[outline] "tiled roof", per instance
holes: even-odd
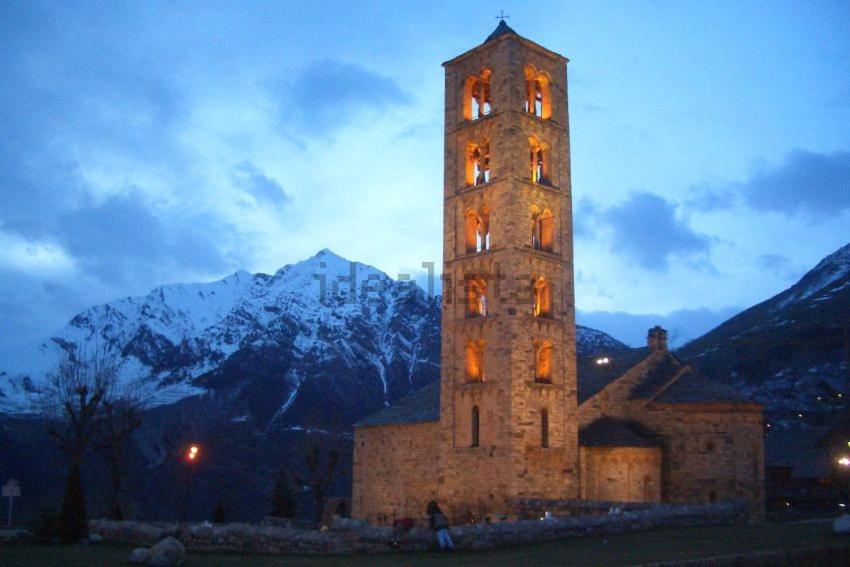
[[[437,381],[424,387],[391,405],[377,412],[366,417],[355,423],[355,427],[363,427],[392,424],[408,424],[435,421],[439,421],[440,393],[440,383]]]
[[[736,390],[730,386],[708,377],[696,371],[691,370],[676,381],[654,400],[664,403],[710,403],[715,402],[748,403],[756,403],[742,395]]]
[[[658,443],[654,441],[651,433],[646,431],[639,423],[607,417],[602,417],[579,431],[579,445],[587,447],[657,447]]]
[[[638,348],[614,352],[610,354],[599,354],[592,356],[579,358],[577,362],[578,370],[578,403],[580,404],[596,394],[621,376],[627,371],[649,355],[649,348]],[[610,360],[607,364],[597,364],[597,360],[606,357]]]

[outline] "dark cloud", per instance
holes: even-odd
[[[597,211],[590,207],[585,209],[587,217],[592,217],[593,221],[608,228],[612,232],[609,240],[612,251],[635,262],[646,269],[654,271],[665,271],[669,268],[671,258],[678,258],[694,266],[705,267],[710,246],[709,238],[692,230],[687,222],[678,215],[676,205],[657,195],[645,192],[632,193],[626,202],[602,211]]]
[[[291,198],[276,180],[266,175],[253,164],[249,161],[245,161],[233,168],[233,175],[237,185],[244,189],[249,193],[261,204],[269,203],[281,209],[290,204]]]
[[[785,280],[796,280],[801,276],[801,272],[793,268],[791,261],[788,257],[780,254],[765,254],[759,256],[756,260],[759,267]]]
[[[334,131],[348,124],[355,118],[358,111],[367,110],[383,110],[391,106],[409,104],[412,100],[409,94],[402,90],[392,79],[375,73],[355,64],[326,59],[314,63],[298,72],[289,80],[279,81],[270,88],[280,105],[280,112],[285,124],[297,128],[300,134],[320,138],[327,137]]]
[[[805,213],[816,218],[834,217],[850,209],[850,151],[839,151],[825,154],[799,150],[795,150],[786,156],[785,160],[779,167],[771,168],[763,166],[747,181],[742,185],[741,190],[748,205],[754,209],[779,212],[790,216],[799,213]]]

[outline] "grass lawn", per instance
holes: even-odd
[[[669,529],[612,536],[577,539],[476,553],[456,553],[452,554],[420,553],[344,557],[276,556],[255,556],[193,553],[188,556],[187,566],[254,565],[320,566],[329,565],[373,566],[396,565],[479,565],[491,567],[504,567],[512,565],[632,565],[671,560],[701,558],[747,552],[799,548],[850,542],[850,538],[842,538],[831,533],[831,522],[805,522],[797,523]],[[128,564],[129,548],[109,545],[84,546],[0,545],[0,565],[31,566],[54,565],[70,566],[117,565]]]

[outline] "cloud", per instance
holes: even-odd
[[[326,138],[334,131],[352,122],[360,111],[366,110],[381,111],[393,106],[406,105],[412,102],[412,98],[391,79],[368,70],[356,64],[329,59],[324,59],[313,63],[298,72],[289,80],[278,81],[270,88],[278,102],[284,125],[296,127],[300,134],[312,137]]]
[[[281,209],[289,205],[291,201],[291,197],[287,194],[279,183],[274,179],[266,175],[253,164],[249,161],[245,161],[233,168],[233,176],[237,185],[244,189],[255,198],[260,205],[268,203]]]
[[[665,315],[655,314],[635,314],[623,312],[599,311],[588,312],[579,310],[576,316],[579,324],[603,331],[632,347],[645,346],[647,330],[656,325],[660,325],[668,330],[671,347],[679,347],[691,340],[696,339],[741,311],[739,307],[727,307],[715,310],[709,309],[684,309],[673,311]]]
[[[690,192],[691,196],[684,202],[686,208],[706,213],[732,209],[736,203],[736,196],[735,192],[729,189],[723,189],[713,188],[707,185],[702,184],[690,188]]]
[[[799,278],[801,273],[793,268],[791,261],[788,257],[780,254],[765,254],[757,257],[756,261],[758,266],[762,269],[771,273],[785,280],[795,280]]]
[[[631,194],[625,203],[603,210],[595,210],[592,205],[579,209],[585,218],[605,227],[610,231],[610,247],[613,252],[631,260],[647,270],[656,271],[669,270],[671,258],[683,260],[694,266],[705,267],[710,246],[710,238],[691,229],[687,222],[677,214],[677,205],[649,192],[638,192]],[[588,229],[584,226],[579,233],[586,233]]]
[[[815,153],[803,150],[795,150],[787,155],[783,163],[777,167],[771,168],[762,165],[740,188],[748,205],[753,209],[778,212],[790,216],[800,213],[804,213],[819,219],[834,217],[850,209],[850,151],[838,151],[830,153]]]

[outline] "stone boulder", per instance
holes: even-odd
[[[150,558],[147,564],[157,567],[169,567],[182,565],[184,561],[186,553],[186,548],[182,543],[173,537],[169,536],[155,544],[150,549]]]
[[[845,514],[835,519],[833,523],[833,531],[835,534],[846,535],[850,535],[850,514]]]
[[[149,549],[145,548],[136,548],[131,552],[129,560],[131,564],[148,564],[151,555]]]

